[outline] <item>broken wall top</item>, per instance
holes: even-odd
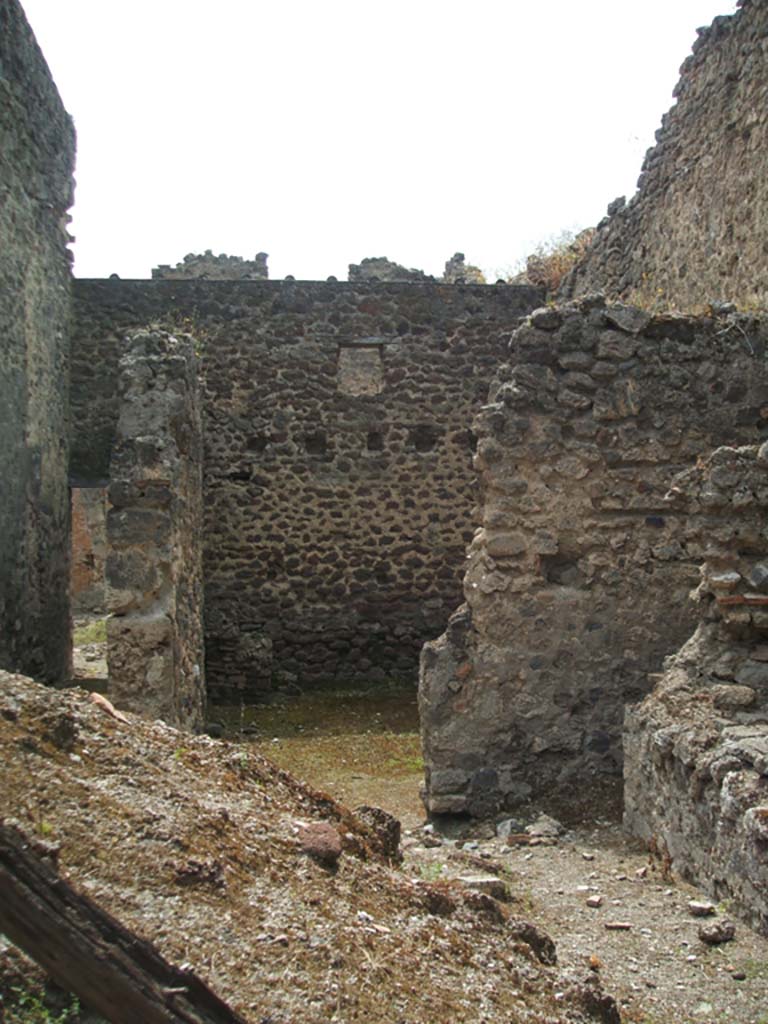
[[[768,105],[765,101],[768,78],[768,5],[762,0],[745,0],[735,15],[717,17],[709,28],[700,30],[691,55],[685,60],[675,92],[676,103],[662,119],[655,146],[647,151],[636,193],[627,204],[620,198],[609,205],[609,216],[600,224],[590,250],[563,286],[561,295],[574,296],[600,290],[611,296],[657,308],[704,310],[709,302],[728,298],[751,308],[768,306],[766,284],[768,259]]]

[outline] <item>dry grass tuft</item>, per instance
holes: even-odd
[[[524,269],[511,279],[511,283],[525,283],[545,288],[550,295],[557,291],[565,277],[584,256],[595,235],[595,228],[588,228],[577,234],[566,231],[555,237],[539,244],[533,253],[527,257]]]

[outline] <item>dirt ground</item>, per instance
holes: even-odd
[[[768,1024],[768,941],[737,921],[734,941],[709,947],[697,937],[700,925],[729,918],[727,905],[717,905],[710,919],[695,918],[688,909],[690,902],[710,902],[704,893],[674,877],[674,864],[666,869],[643,845],[626,837],[620,825],[620,803],[606,790],[585,805],[593,820],[535,845],[513,845],[496,837],[493,825],[448,820],[427,825],[418,793],[422,775],[418,752],[418,718],[414,695],[400,694],[384,700],[326,698],[331,710],[323,711],[320,698],[259,710],[250,725],[256,747],[296,774],[353,802],[373,802],[401,818],[404,828],[405,871],[415,878],[448,879],[477,874],[497,875],[508,883],[530,915],[554,937],[562,962],[579,963],[597,958],[606,988],[617,998],[624,1022],[651,1024]],[[561,805],[526,808],[515,816],[521,833],[545,810],[554,810],[565,823],[579,817]],[[631,925],[627,930],[605,928],[614,923]]]

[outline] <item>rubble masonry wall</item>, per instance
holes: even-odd
[[[430,284],[109,280],[76,282],[73,381],[74,420],[73,471],[83,479],[103,478],[114,431],[114,371],[125,333],[147,322],[177,323],[192,330],[201,348],[204,447],[206,652],[209,693],[217,700],[240,700],[281,683],[369,685],[399,678],[415,680],[420,645],[438,634],[459,598],[463,553],[472,533],[475,492],[471,423],[518,320],[541,302],[541,292],[532,288]]]
[[[628,708],[625,723],[625,823],[629,831],[656,844],[671,860],[674,871],[707,889],[716,900],[732,900],[735,912],[768,935],[768,635],[768,543],[765,528],[768,505],[768,445],[739,448],[721,448],[676,480],[668,503],[685,517],[681,540],[703,564],[700,585],[695,593],[698,625],[692,638],[668,662],[653,691],[641,704]]]
[[[71,199],[75,132],[17,0],[0,0],[0,305],[0,620],[0,666],[50,681],[67,679],[71,666],[69,607],[68,380],[68,332],[70,268],[66,222]]]
[[[688,544],[684,518],[663,500],[672,478],[717,444],[744,444],[766,435],[768,380],[765,367],[766,323],[746,316],[714,319],[651,314],[587,299],[579,304],[537,311],[511,338],[508,365],[500,370],[475,424],[483,523],[470,546],[464,585],[466,605],[453,617],[445,634],[423,650],[420,699],[429,809],[482,814],[552,788],[587,787],[592,776],[620,772],[623,709],[648,691],[648,675],[691,634],[695,620],[686,595],[697,580],[701,550]]]
[[[768,108],[768,5],[762,0],[744,0],[736,15],[717,17],[709,29],[703,29],[681,71],[681,77],[675,91],[676,103],[662,120],[655,147],[647,152],[636,194],[625,207],[618,203],[609,206],[610,216],[600,225],[591,249],[563,291],[569,296],[603,290],[610,296],[658,309],[674,307],[690,312],[704,310],[710,301],[728,299],[748,308],[764,308],[768,302]]]

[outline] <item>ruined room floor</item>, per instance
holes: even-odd
[[[624,1022],[646,1024],[768,1024],[768,942],[737,921],[734,941],[708,947],[698,937],[699,925],[728,918],[728,906],[718,905],[712,918],[695,918],[687,908],[691,901],[711,902],[702,892],[674,877],[639,843],[627,839],[614,813],[537,845],[509,845],[488,826],[456,822],[424,827],[426,821],[418,795],[421,774],[415,694],[400,693],[382,697],[326,695],[249,711],[245,725],[256,746],[287,769],[355,805],[363,802],[380,806],[399,817],[404,826],[404,870],[413,877],[432,880],[495,875],[507,884],[519,903],[515,909],[543,923],[556,942],[561,962],[596,961],[606,989],[618,999]],[[533,807],[518,815],[522,828],[536,819],[539,809]],[[632,926],[624,931],[607,929],[614,922]],[[599,908],[587,904],[599,898]]]
[[[728,918],[728,906],[718,905],[712,918],[695,918],[688,909],[690,901],[710,902],[702,892],[662,873],[659,866],[640,845],[628,842],[616,823],[605,823],[569,831],[552,846],[510,847],[501,839],[465,841],[442,838],[442,846],[424,846],[422,829],[407,838],[407,870],[417,876],[436,878],[492,873],[509,882],[511,890],[520,896],[526,913],[542,923],[555,940],[560,958],[565,962],[597,958],[604,986],[618,1000],[624,1021],[646,1024],[693,1024],[768,1024],[768,942],[737,921],[735,940],[719,946],[706,946],[698,937],[698,926]],[[627,930],[608,930],[607,924],[628,924]],[[599,907],[588,905],[600,898]]]

